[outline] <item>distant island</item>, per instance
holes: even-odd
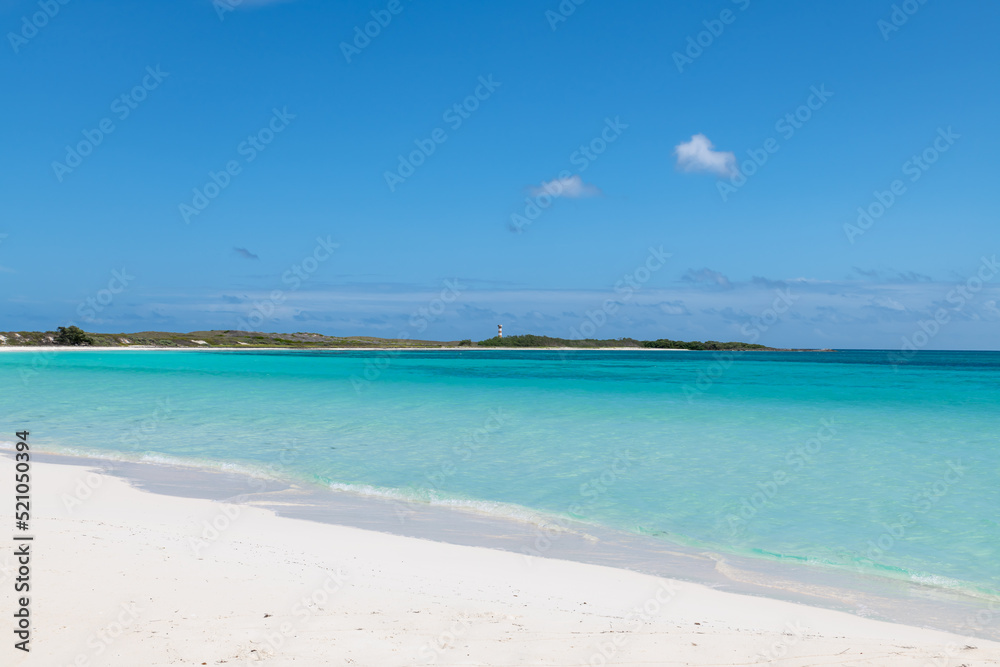
[[[319,349],[380,348],[395,349],[488,348],[568,348],[591,349],[613,348],[648,349],[672,349],[702,351],[790,351],[786,349],[740,342],[658,340],[639,340],[632,338],[606,339],[567,339],[529,334],[490,338],[476,342],[469,339],[457,341],[441,341],[381,338],[366,336],[336,337],[313,333],[269,333],[228,330],[199,331],[184,333],[151,331],[119,334],[91,333],[73,326],[47,332],[0,332],[0,347],[25,346],[46,346],[136,348],[264,348]]]
[[[682,341],[663,339],[647,341],[630,338],[612,339],[567,339],[528,334],[502,337],[495,337],[471,344],[480,347],[536,348],[544,347],[595,348],[647,348],[662,349],[759,351],[778,350],[778,348],[772,348],[761,345],[740,342],[696,341]],[[463,340],[459,345],[470,343]]]

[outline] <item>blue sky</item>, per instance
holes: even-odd
[[[503,322],[506,334],[736,340],[795,347],[902,347],[998,349],[1000,274],[991,260],[1000,250],[996,180],[1000,6],[991,3],[885,2],[797,3],[748,0],[683,3],[566,1],[503,2],[173,0],[169,3],[0,0],[5,89],[0,238],[0,330],[46,330],[71,322],[93,331],[253,329],[439,339],[486,338]]]

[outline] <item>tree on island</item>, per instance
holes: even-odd
[[[89,335],[77,326],[71,326],[67,327],[59,327],[55,339],[55,344],[63,346],[76,346],[93,345],[94,341]]]

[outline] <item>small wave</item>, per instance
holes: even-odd
[[[235,462],[181,457],[155,452],[127,452],[47,445],[43,447],[35,446],[35,451],[44,454],[71,456],[94,460],[97,465],[100,461],[161,465],[244,475],[249,477],[296,484],[313,484],[326,487],[333,491],[386,499],[408,504],[445,507],[491,516],[505,518],[536,526],[548,532],[573,533],[592,540],[596,539],[582,531],[569,528],[569,524],[586,525],[583,521],[548,514],[515,504],[448,496],[429,489],[415,489],[380,487],[368,484],[332,482],[316,479],[301,479],[267,464],[255,465]],[[14,450],[14,443],[0,442],[0,448]]]
[[[265,464],[257,465],[188,457],[182,457],[154,452],[124,452],[112,450],[94,450],[85,448],[53,446],[49,444],[42,446],[36,444],[31,447],[36,453],[60,456],[70,456],[94,460],[96,465],[100,462],[111,462],[161,465],[244,475],[248,477],[277,481],[300,483],[281,471],[275,471],[275,466]],[[0,441],[0,450],[14,450],[14,444]]]
[[[586,527],[617,529],[666,541],[681,546],[719,553],[852,572],[863,575],[906,581],[916,585],[989,601],[1000,601],[1000,592],[992,588],[939,575],[916,571],[847,554],[829,558],[784,553],[756,548],[740,548],[637,525],[616,527],[577,517],[567,517],[510,503],[446,495],[432,489],[383,487],[362,483],[331,482],[327,479],[298,476],[280,466],[182,457],[154,452],[126,452],[32,443],[33,451],[45,454],[72,456],[90,459],[97,465],[102,461],[161,465],[243,475],[253,478],[302,485],[314,485],[353,495],[381,498],[406,505],[437,506],[517,521],[535,526],[549,533],[575,534],[590,540],[598,539],[586,532]],[[13,451],[16,446],[14,442],[0,439],[0,451]]]
[[[570,524],[583,524],[580,520],[566,518],[534,510],[517,504],[472,499],[445,495],[429,489],[413,489],[382,487],[366,484],[355,484],[331,482],[326,485],[332,490],[357,495],[381,498],[411,505],[437,506],[473,512],[490,516],[510,519],[531,524],[552,532],[573,533],[592,539],[596,539],[581,531],[569,527]]]
[[[901,566],[875,561],[869,558],[845,554],[839,559],[781,553],[759,549],[721,549],[730,553],[770,561],[795,563],[865,576],[902,581],[967,597],[988,601],[1000,602],[1000,591],[984,586],[948,577],[911,570]]]

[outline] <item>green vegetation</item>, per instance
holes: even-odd
[[[495,337],[478,342],[478,347],[500,347],[523,348],[553,347],[588,348],[610,348],[615,347],[702,350],[770,350],[775,349],[761,345],[738,342],[698,341],[689,342],[666,339],[660,339],[653,341],[640,341],[632,338],[610,339],[564,339],[529,334],[503,337]]]
[[[126,334],[88,333],[75,326],[61,327],[56,332],[0,332],[0,345],[13,346],[69,346],[195,348],[201,349],[222,348],[352,349],[356,348],[431,349],[439,348],[569,348],[591,349],[612,348],[647,348],[724,351],[773,350],[765,346],[738,342],[657,340],[643,341],[632,338],[606,339],[569,339],[529,334],[492,338],[477,342],[467,339],[456,341],[438,341],[403,339],[389,339],[361,336],[337,337],[305,332],[287,333],[248,332],[232,330],[200,331],[185,333],[151,331]]]
[[[599,339],[567,339],[529,334],[502,337],[495,337],[476,343],[480,347],[513,347],[517,348],[550,347],[596,348],[617,347],[643,347],[641,342],[630,338],[597,340]]]
[[[153,331],[114,334],[100,333],[87,333],[76,327],[61,327],[59,331],[41,332],[0,332],[0,346],[15,346],[89,345],[100,347],[128,347],[193,348],[206,349],[223,347],[236,348],[344,349],[368,347],[375,348],[427,348],[456,347],[458,342],[388,339],[363,336],[337,337],[305,332],[283,333],[248,332],[233,330],[197,331],[186,333]],[[471,340],[465,344],[474,345]]]
[[[682,349],[693,350],[738,350],[742,351],[757,350],[772,350],[776,349],[757,344],[752,344],[739,342],[697,341],[688,342],[665,339],[659,339],[654,341],[643,341],[642,346],[648,348]]]
[[[54,337],[54,344],[62,346],[73,346],[94,345],[94,340],[89,335],[77,326],[70,326],[68,327],[58,327],[58,330]]]

